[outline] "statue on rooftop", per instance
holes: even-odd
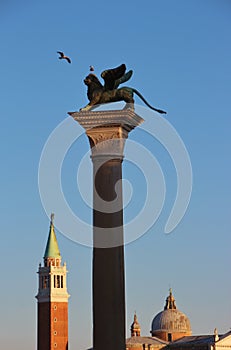
[[[133,97],[134,93],[138,95],[148,107],[157,112],[162,114],[166,114],[166,112],[162,110],[152,107],[144,98],[139,91],[135,89],[130,87],[126,87],[118,88],[120,84],[121,84],[127,81],[131,78],[133,71],[131,70],[126,73],[126,68],[125,64],[121,64],[121,65],[113,69],[104,70],[101,75],[104,81],[104,85],[102,85],[96,75],[91,73],[84,79],[84,83],[86,84],[88,88],[87,95],[90,102],[84,107],[79,110],[82,111],[87,111],[96,108],[96,106],[101,104],[119,101],[125,101],[126,103],[125,108],[134,108],[134,99]]]

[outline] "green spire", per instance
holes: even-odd
[[[53,219],[54,221],[54,214],[51,214],[51,218],[50,225],[49,235],[46,247],[44,258],[61,258],[57,240],[54,228]]]

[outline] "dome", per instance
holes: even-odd
[[[152,322],[151,328],[151,332],[152,336],[159,337],[164,340],[171,341],[175,340],[187,335],[191,335],[191,329],[190,322],[186,315],[182,312],[176,308],[175,300],[172,294],[172,290],[170,288],[170,293],[166,300],[166,304],[164,310],[158,313],[154,318]]]
[[[175,332],[180,332],[187,333],[191,331],[190,323],[189,320],[185,314],[180,311],[176,309],[167,309],[157,314],[153,319],[151,328],[152,332],[158,331]]]

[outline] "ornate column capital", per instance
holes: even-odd
[[[87,137],[88,136],[92,152],[92,158],[95,159],[105,158],[110,159],[123,159],[123,155],[124,145],[130,131],[143,122],[143,119],[136,114],[132,109],[125,109],[123,110],[95,111],[79,112],[72,112],[68,113],[86,130]]]

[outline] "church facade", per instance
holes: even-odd
[[[220,350],[231,349],[231,331],[230,331],[220,336],[215,328],[213,335],[199,335],[193,336],[192,334],[190,322],[188,318],[184,313],[177,309],[175,299],[170,288],[168,297],[166,299],[166,303],[163,311],[159,312],[153,319],[151,326],[151,336],[141,336],[141,328],[136,313],[134,316],[134,320],[131,326],[131,337],[126,340],[126,350],[155,350],[159,349],[170,350]]]

